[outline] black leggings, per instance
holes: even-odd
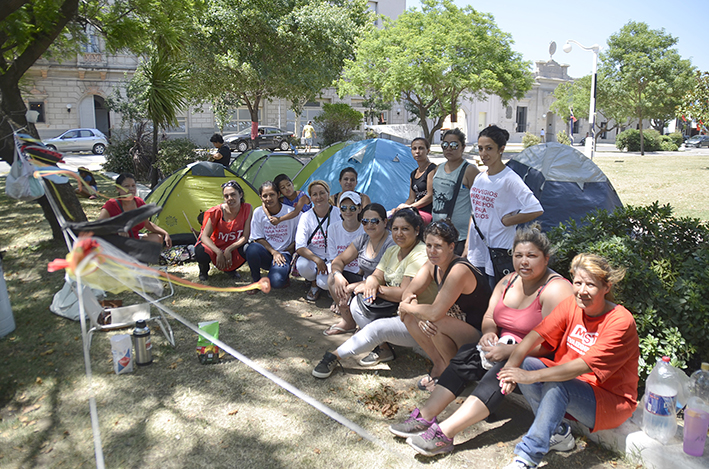
[[[488,409],[491,414],[497,409],[504,398],[497,377],[498,373],[506,363],[507,360],[495,363],[490,370],[485,370],[481,364],[479,352],[475,344],[471,343],[462,346],[441,375],[437,384],[451,391],[456,397],[460,395],[468,385],[474,381],[478,381],[478,385],[471,394],[479,399]]]

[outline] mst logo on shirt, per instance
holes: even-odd
[[[567,338],[567,344],[570,348],[583,355],[596,343],[598,336],[598,332],[588,332],[582,324],[577,324]]]
[[[224,232],[226,233],[220,232],[218,234],[218,240],[226,242],[235,241],[242,235],[243,231],[244,230],[238,230],[235,232]]]

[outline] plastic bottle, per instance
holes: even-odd
[[[676,406],[679,384],[674,367],[670,366],[669,357],[662,357],[652,371],[646,382],[646,390],[643,417],[643,430],[649,436],[666,445],[676,433],[677,426],[676,417]]]
[[[702,363],[701,369],[692,374],[688,387],[689,393],[689,398],[685,412],[684,429],[684,437],[683,446],[684,452],[690,455],[699,457],[703,455],[705,443],[709,426],[709,363]]]
[[[136,328],[134,329],[133,336],[135,344],[135,363],[140,366],[152,364],[151,340],[150,331],[145,320],[138,320],[136,323]]]

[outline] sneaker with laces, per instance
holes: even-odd
[[[312,370],[312,375],[317,378],[324,379],[330,377],[338,363],[339,363],[337,357],[333,354],[327,351],[321,360],[316,367]]]
[[[419,435],[427,430],[431,425],[437,421],[435,416],[430,422],[421,417],[420,411],[417,407],[404,422],[390,425],[389,430],[395,435],[401,437],[410,437]]]
[[[453,439],[447,437],[440,429],[437,423],[433,422],[429,428],[426,431],[419,435],[412,436],[407,438],[406,442],[419,453],[428,456],[434,456],[439,454],[452,452],[454,448]]]
[[[358,363],[362,366],[373,366],[382,363],[394,360],[396,357],[394,352],[391,347],[386,348],[382,348],[378,346],[365,357],[361,359]]]
[[[572,450],[575,446],[575,439],[572,434],[570,426],[567,422],[562,422],[550,439],[549,445],[550,445],[549,451],[550,450],[563,452]]]
[[[537,465],[526,460],[518,456],[516,456],[514,460],[509,464],[502,469],[536,469]]]

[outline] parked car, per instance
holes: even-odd
[[[694,147],[698,148],[703,147],[709,147],[709,135],[695,135],[687,140],[685,143],[685,147]]]
[[[63,152],[70,152],[91,151],[95,154],[100,155],[104,153],[109,140],[102,132],[97,129],[89,128],[81,128],[79,129],[72,129],[65,132],[57,137],[47,140],[43,142],[46,146],[52,150]]]
[[[286,132],[276,127],[266,126],[259,126],[260,139],[259,140],[259,147],[272,149],[277,148],[283,151],[291,149],[289,140],[296,136],[291,132]],[[233,150],[244,152],[249,148],[250,137],[251,131],[249,127],[237,133],[224,135],[224,141]]]

